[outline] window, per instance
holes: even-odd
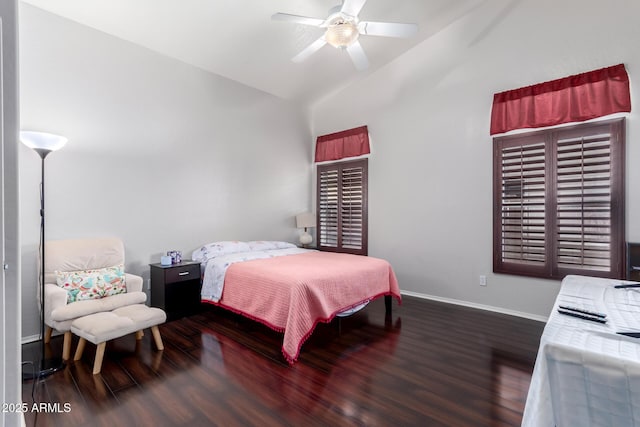
[[[579,274],[617,278],[624,278],[624,118],[607,121],[517,135],[494,138],[494,272],[562,279],[566,274]]]
[[[349,161],[317,165],[317,234],[318,248],[323,250],[367,255],[367,173],[368,159],[362,159],[353,161]]]

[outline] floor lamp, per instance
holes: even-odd
[[[61,148],[66,144],[67,138],[61,136],[40,132],[22,131],[20,134],[20,140],[27,146],[37,152],[41,159],[40,205],[40,214],[41,218],[40,229],[40,244],[39,248],[40,256],[40,279],[41,328],[40,332],[41,348],[40,362],[32,372],[23,372],[23,379],[41,378],[49,375],[63,368],[64,364],[61,358],[45,358],[45,297],[44,293],[45,281],[45,175],[44,171],[45,159],[48,154]]]

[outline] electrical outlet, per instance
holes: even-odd
[[[151,286],[151,280],[149,277],[147,280],[147,290],[150,290]]]
[[[486,277],[485,275],[480,275],[479,278],[479,282],[480,286],[487,286],[487,282]]]

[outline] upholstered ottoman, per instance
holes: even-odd
[[[166,322],[166,314],[162,309],[149,307],[143,304],[135,304],[118,308],[112,311],[96,313],[75,319],[71,325],[71,332],[80,337],[74,360],[80,360],[87,340],[97,345],[96,353],[93,370],[94,375],[100,373],[102,362],[107,341],[132,333],[136,331],[136,339],[141,339],[143,335],[142,329],[151,328],[155,343],[158,350],[163,350],[163,343],[157,325]]]

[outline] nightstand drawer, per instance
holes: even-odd
[[[171,268],[165,270],[165,283],[172,283],[191,280],[200,279],[200,264],[193,264],[181,267],[177,267]]]

